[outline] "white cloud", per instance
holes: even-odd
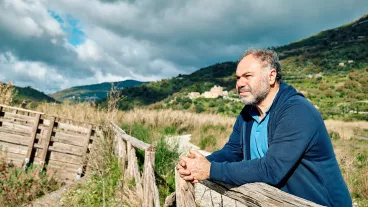
[[[101,59],[101,55],[97,44],[93,41],[89,39],[87,41],[82,44],[77,46],[76,49],[77,52],[79,57],[83,60],[86,61],[97,61]]]
[[[323,30],[341,25],[363,15],[368,9],[366,0],[342,1],[344,0],[308,1],[278,0],[272,1],[264,0],[254,1],[246,0],[224,1],[200,0],[174,1],[154,0],[125,1],[71,0],[0,0],[0,77],[0,81],[12,80],[22,86],[29,84],[44,91],[53,91],[77,85],[131,79],[150,81],[192,72],[196,69],[218,62],[236,60],[248,46],[259,47],[282,45],[308,36]],[[72,44],[70,38],[76,30],[81,33],[77,44]],[[68,22],[69,17],[74,18],[76,22]]]

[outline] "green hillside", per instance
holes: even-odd
[[[134,80],[126,80],[124,81],[111,83],[107,82],[99,84],[86,85],[82,86],[78,86],[62,90],[52,94],[50,96],[59,101],[63,101],[65,99],[74,99],[83,101],[84,100],[89,97],[96,97],[101,100],[106,99],[108,92],[112,89],[112,85],[118,89],[126,88],[134,86],[140,85],[147,82],[142,82]]]
[[[24,99],[27,103],[34,102],[43,102],[41,101],[50,102],[56,102],[56,100],[49,96],[45,94],[44,93],[32,88],[33,87],[27,86],[29,87],[15,87],[15,91],[16,95],[13,100],[15,104],[19,104],[23,102]]]
[[[274,48],[279,54],[283,69],[284,81],[294,86],[305,94],[308,99],[319,108],[324,118],[353,119],[368,120],[366,112],[368,112],[368,99],[367,94],[368,88],[368,14],[358,20],[334,29],[323,31],[311,37],[287,45]],[[236,62],[225,62],[206,67],[188,75],[183,75],[170,79],[166,79],[136,87],[127,88],[120,91],[126,97],[120,104],[120,108],[125,110],[140,106],[158,108],[169,108],[189,110],[198,112],[209,111],[236,115],[243,106],[236,102],[219,98],[215,100],[205,99],[190,100],[187,96],[190,91],[203,93],[215,85],[221,86],[235,96],[235,81],[233,77],[236,67]]]

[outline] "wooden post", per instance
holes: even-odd
[[[55,123],[55,117],[51,117],[50,119],[50,123],[48,131],[46,136],[44,140],[42,152],[41,159],[41,170],[43,170],[45,166],[46,158],[52,134]]]
[[[157,186],[156,186],[154,173],[155,155],[155,151],[145,151],[144,168],[144,172],[143,179],[144,177],[143,186],[143,199],[142,206],[153,207],[153,206],[158,207],[160,206]]]
[[[17,114],[18,110],[16,109],[14,109],[13,112],[15,114]],[[16,121],[15,117],[13,120],[14,121]]]
[[[179,207],[189,207],[196,206],[195,199],[194,191],[194,187],[192,183],[186,181],[180,177],[179,173],[175,168],[175,178],[176,198],[176,206]]]
[[[77,180],[78,178],[79,180],[83,173],[83,167],[84,169],[87,163],[87,158],[88,148],[90,140],[92,133],[93,126],[89,124],[88,131],[83,147],[82,158],[81,163],[81,167],[78,169],[77,174]]]
[[[30,140],[29,142],[26,156],[25,161],[24,170],[28,165],[28,164],[30,161],[33,148],[33,147],[37,133],[38,128],[41,115],[42,114],[36,114],[36,116],[34,120],[34,125],[32,129]]]
[[[130,154],[132,147],[132,146],[130,142],[128,140],[127,145],[127,156],[128,164],[127,168],[125,172],[125,178],[130,179],[133,177],[132,169],[130,168],[132,168],[131,161],[132,163],[131,152]]]
[[[125,172],[126,166],[127,151],[127,147],[125,142],[118,134],[117,138],[118,137],[119,150],[118,154],[119,158],[119,161],[121,165]]]

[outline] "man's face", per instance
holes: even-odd
[[[246,105],[259,104],[265,99],[268,94],[270,90],[270,85],[268,81],[268,73],[267,69],[262,68],[261,62],[253,57],[253,55],[248,55],[242,59],[238,65],[236,72],[236,88],[240,97],[241,101]]]

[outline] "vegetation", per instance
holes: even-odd
[[[30,166],[25,172],[22,168],[14,166],[10,163],[7,163],[7,155],[5,151],[0,151],[0,199],[1,201],[0,206],[8,207],[15,206],[20,206],[26,204],[30,204],[34,200],[42,196],[59,188],[60,184],[55,180],[53,176],[54,172],[48,170],[48,172],[42,171],[40,173],[40,168],[37,166]]]
[[[50,96],[54,98],[58,101],[64,101],[65,99],[72,98],[74,95],[75,101],[84,101],[86,97],[96,96],[100,99],[106,99],[107,95],[111,89],[113,87],[120,88],[118,89],[126,88],[143,84],[148,82],[143,82],[132,80],[127,80],[123,81],[110,83],[107,82],[98,84],[86,85],[82,86],[78,86],[62,90],[52,94]]]

